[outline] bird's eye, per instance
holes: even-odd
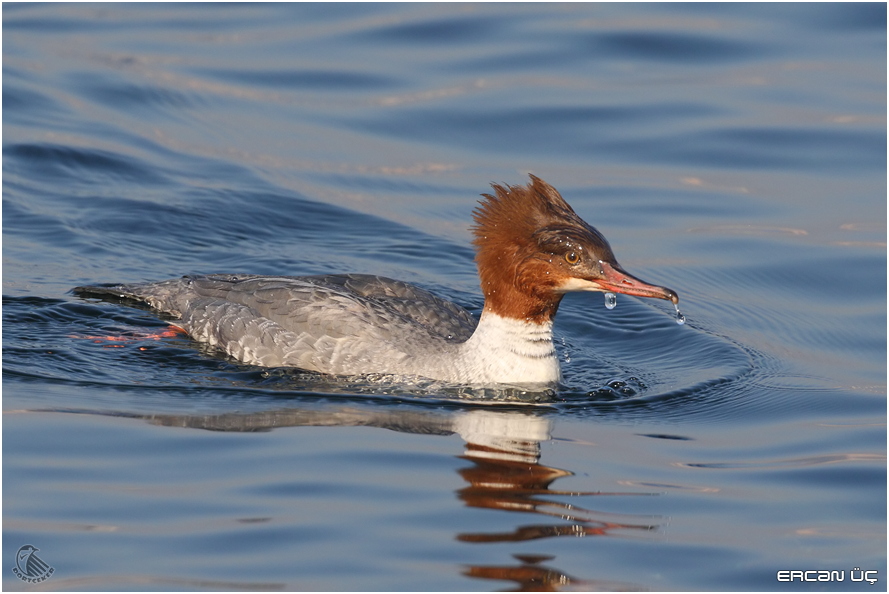
[[[564,257],[566,262],[571,265],[575,265],[579,262],[580,258],[579,254],[573,251],[566,253]]]

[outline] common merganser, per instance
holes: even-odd
[[[75,293],[109,295],[141,301],[178,319],[175,324],[194,339],[214,345],[243,363],[269,367],[291,367],[337,375],[387,374],[420,377],[462,384],[552,384],[560,381],[560,367],[553,343],[552,323],[564,293],[576,291],[610,292],[669,300],[678,305],[678,295],[670,289],[645,283],[622,270],[605,238],[576,214],[555,188],[532,174],[528,186],[491,185],[495,195],[485,194],[473,212],[476,261],[485,303],[478,322],[464,308],[408,283],[373,275],[345,274],[294,277],[284,276],[230,275],[189,276],[155,283],[76,287]]]

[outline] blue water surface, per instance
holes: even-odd
[[[886,5],[826,4],[6,4],[3,11],[3,589],[145,590],[886,590]],[[555,323],[563,384],[543,395],[489,394],[242,365],[169,329],[167,320],[145,308],[73,295],[75,285],[160,280],[190,273],[308,274],[363,271],[413,282],[479,313],[482,305],[468,229],[477,199],[493,183],[523,184],[530,172],[546,180],[607,237],[627,271],[678,291],[687,324],[678,326],[670,303],[619,296],[616,309],[606,310],[601,294],[567,295]],[[12,570],[19,548],[29,544],[54,573],[38,585],[22,582]],[[838,571],[833,581],[778,580],[788,570]]]

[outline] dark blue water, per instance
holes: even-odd
[[[40,587],[54,589],[498,590],[503,589],[886,590],[886,7],[882,4],[704,5],[40,5],[3,6],[3,587],[28,588],[12,571],[19,548],[30,543],[54,572]],[[166,334],[167,322],[146,309],[76,297],[69,290],[80,284],[158,280],[191,273],[305,274],[366,271],[415,283],[478,312],[482,306],[468,230],[476,200],[494,182],[524,184],[530,171],[556,186],[580,215],[605,234],[623,266],[641,278],[676,289],[689,323],[678,327],[669,304],[622,296],[610,311],[599,294],[568,295],[555,322],[564,383],[543,398],[486,401],[432,385],[408,386],[241,365],[183,336]],[[838,571],[843,581],[777,581],[784,570]]]

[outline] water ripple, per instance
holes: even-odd
[[[592,35],[589,42],[596,51],[616,52],[631,58],[662,62],[677,62],[683,65],[720,63],[744,60],[767,55],[766,47],[762,43],[754,44],[701,34],[681,33],[656,33],[649,31],[625,31]]]
[[[9,167],[8,161],[15,163],[17,169],[26,174],[60,179],[72,179],[82,183],[92,177],[98,185],[110,179],[116,182],[133,182],[143,184],[167,184],[169,180],[155,168],[134,158],[98,149],[88,149],[62,145],[22,143],[4,146],[4,168]]]

